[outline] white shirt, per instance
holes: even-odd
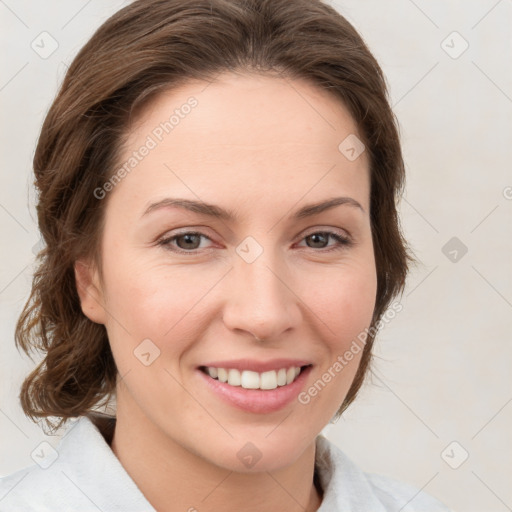
[[[55,450],[46,442],[34,456],[38,463],[4,477],[0,479],[0,512],[156,512],[123,467],[108,444],[106,435],[88,417],[82,416],[66,432]],[[315,463],[323,491],[323,497],[319,512],[452,512],[448,508],[432,497],[412,486],[387,477],[365,473],[354,464],[342,451],[320,434],[316,439],[316,452]]]

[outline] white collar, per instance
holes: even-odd
[[[107,512],[156,512],[121,464],[96,424],[86,416],[82,416],[69,427],[57,448],[58,458],[46,469],[34,465],[0,479],[0,510],[22,512],[68,510],[71,505],[74,512],[96,511]],[[404,512],[450,512],[447,508],[435,499],[412,486],[383,476],[365,473],[335,445],[322,435],[316,437],[315,467],[323,492],[322,503],[317,512],[383,512],[400,509]]]

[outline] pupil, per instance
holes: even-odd
[[[325,235],[319,233],[317,234],[310,235],[310,238],[313,239],[313,243],[317,243],[319,238],[320,238],[320,243],[322,243],[321,238],[325,243],[326,239]]]

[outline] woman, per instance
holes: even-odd
[[[319,432],[353,402],[368,370],[375,333],[393,298],[402,291],[410,257],[398,226],[396,202],[403,185],[404,170],[398,134],[381,69],[353,27],[332,8],[316,0],[288,0],[138,0],[118,12],[99,29],[74,60],[43,125],[34,160],[39,228],[46,244],[28,303],[17,325],[16,342],[28,353],[32,347],[43,351],[46,359],[25,379],[20,396],[24,412],[33,419],[43,418],[54,427],[78,417],[55,450],[42,449],[40,463],[2,479],[0,510],[205,511],[448,510],[434,498],[398,481],[365,473]],[[114,398],[116,407],[113,418],[94,412]]]

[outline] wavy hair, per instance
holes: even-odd
[[[45,356],[21,384],[20,401],[25,414],[33,420],[44,417],[48,425],[58,428],[69,418],[92,413],[97,406],[107,404],[115,394],[117,372],[105,327],[88,319],[82,311],[75,280],[74,262],[83,257],[92,257],[101,273],[100,243],[107,200],[99,201],[92,192],[110,179],[115,170],[124,136],[133,118],[153,96],[194,79],[211,81],[224,70],[303,79],[329,92],[350,111],[369,156],[371,183],[370,212],[377,276],[377,297],[371,326],[375,327],[395,295],[403,291],[409,263],[414,260],[401,233],[396,207],[404,185],[405,174],[397,121],[389,105],[386,81],[381,68],[356,30],[338,11],[319,0],[136,0],[110,17],[77,54],[43,123],[33,162],[37,200],[38,225],[46,247],[39,253],[30,296],[16,324],[15,343],[28,354],[36,350]],[[354,399],[370,366],[375,330],[370,328],[355,378],[336,415],[340,415]],[[58,418],[56,426],[49,417]]]

